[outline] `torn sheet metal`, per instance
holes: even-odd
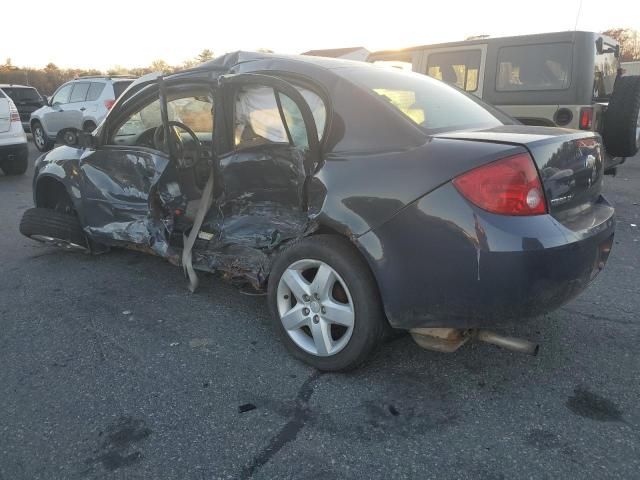
[[[196,269],[213,272],[220,271],[232,278],[245,278],[257,289],[263,288],[269,274],[273,255],[293,242],[310,234],[318,228],[317,224],[309,219],[308,215],[297,208],[287,207],[274,202],[263,201],[235,206],[228,218],[221,220],[219,210],[212,209],[200,232],[211,235],[211,240],[196,239],[193,253],[193,264]]]

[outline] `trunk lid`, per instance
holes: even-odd
[[[547,127],[536,127],[517,125],[507,125],[484,130],[463,131],[440,134],[436,137],[463,140],[522,145],[529,151],[535,162],[542,182],[550,214],[558,218],[583,210],[597,202],[600,197],[604,167],[603,162],[601,139],[597,133]]]

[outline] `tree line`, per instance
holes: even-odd
[[[34,87],[43,95],[52,95],[59,86],[68,81],[81,76],[94,75],[129,75],[135,77],[160,70],[165,73],[172,73],[176,71],[194,67],[215,57],[211,49],[205,49],[194,58],[185,61],[179,65],[170,65],[163,60],[155,60],[147,67],[128,68],[120,66],[116,66],[105,71],[94,69],[80,69],[76,68],[62,69],[53,63],[49,63],[43,69],[25,68],[13,65],[11,59],[7,58],[4,64],[0,66],[0,84],[10,84],[29,85]]]

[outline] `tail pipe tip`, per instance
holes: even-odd
[[[539,344],[527,341],[527,340],[501,335],[488,330],[479,329],[474,332],[474,336],[477,340],[516,352],[528,354],[534,356],[538,355],[539,348]]]

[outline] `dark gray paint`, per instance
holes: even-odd
[[[555,156],[566,145],[591,135],[560,130],[507,126],[481,131],[447,133],[430,137],[386,103],[362,91],[340,74],[343,62],[243,53],[224,56],[197,70],[166,77],[166,85],[210,81],[213,87],[218,74],[261,73],[311,83],[327,101],[329,114],[320,151],[304,153],[292,147],[237,153],[229,151],[222,123],[216,127],[215,147],[218,154],[213,167],[221,187],[205,224],[214,239],[199,242],[194,249],[194,266],[250,281],[257,287],[265,286],[273,256],[296,239],[320,231],[348,236],[365,256],[377,280],[389,321],[396,327],[464,325],[495,323],[556,308],[588,285],[602,246],[613,234],[613,211],[600,196],[600,182],[576,187],[583,157]],[[177,263],[180,251],[180,216],[169,213],[185,206],[187,196],[170,185],[179,183],[175,163],[158,153],[121,148],[105,153],[104,147],[85,150],[65,147],[50,152],[36,164],[36,204],[39,179],[48,176],[58,178],[70,193],[88,235],[104,243],[119,245],[124,241]],[[490,214],[469,204],[453,187],[449,180],[471,169],[507,156],[532,152],[542,173],[549,165],[573,171],[562,178],[580,195],[582,213],[562,216],[560,209],[552,209],[552,215],[516,218]],[[137,83],[123,95],[122,108],[135,104]],[[121,168],[102,164],[102,154],[123,163]],[[96,137],[107,134],[111,116],[118,117],[115,107]],[[551,199],[557,185],[542,174]],[[151,195],[149,214],[144,214],[143,197]],[[597,181],[603,170],[601,162],[594,167]],[[125,171],[130,172],[124,184],[116,178]],[[308,156],[316,157],[309,170]]]

